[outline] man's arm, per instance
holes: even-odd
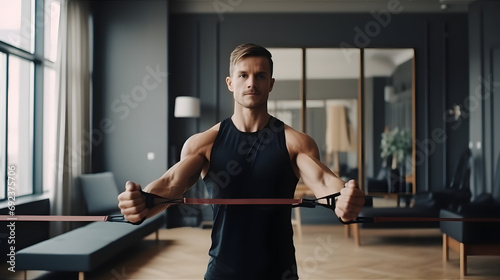
[[[358,184],[355,180],[350,180],[347,184],[333,173],[331,170],[320,161],[319,152],[315,141],[307,135],[296,132],[292,133],[291,137],[287,137],[287,144],[292,149],[295,156],[295,163],[297,167],[297,171],[304,184],[308,186],[314,193],[317,198],[339,192],[342,194],[337,198],[335,212],[342,220],[347,221],[355,219],[361,210],[364,204],[364,193],[359,189]]]
[[[209,165],[206,152],[209,147],[214,133],[210,131],[204,133],[195,135],[186,141],[181,154],[181,160],[173,166],[162,176],[156,180],[148,184],[144,189],[145,192],[149,192],[167,198],[173,199],[180,198],[190,187],[194,185],[199,178],[201,173]],[[133,223],[141,221],[144,217],[148,218],[165,210],[170,204],[162,204],[150,209],[146,208],[146,204],[141,192],[141,186],[130,181],[126,183],[126,189],[118,197],[119,203],[118,205],[122,213],[127,220]]]

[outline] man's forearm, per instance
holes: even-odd
[[[299,154],[297,157],[297,165],[300,171],[300,175],[304,182],[314,193],[316,197],[321,197],[337,192],[343,188],[344,182],[339,178],[330,170],[318,159],[312,156],[304,154]]]
[[[160,178],[152,182],[145,187],[143,191],[155,194],[168,199],[174,199],[181,198],[187,190],[195,184],[199,178],[204,162],[204,158],[197,155],[193,155],[185,158],[173,166]],[[161,204],[155,203],[156,206],[150,209],[147,217],[151,217],[163,211],[173,204]]]

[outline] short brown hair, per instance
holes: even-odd
[[[236,47],[232,52],[230,58],[229,74],[231,77],[234,65],[242,59],[248,57],[254,56],[267,58],[269,62],[270,68],[270,73],[272,78],[273,68],[272,54],[265,48],[261,46],[255,44],[249,43],[245,43],[247,44],[242,44]]]

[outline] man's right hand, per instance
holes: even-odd
[[[126,220],[132,223],[136,223],[139,222],[149,214],[149,210],[146,206],[145,200],[142,194],[140,185],[130,181],[128,181],[125,186],[125,191],[121,193],[118,197],[118,205],[120,209]]]

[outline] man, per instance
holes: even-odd
[[[201,174],[211,198],[292,198],[299,178],[313,191],[316,197],[323,197],[340,191],[335,210],[336,215],[345,221],[355,219],[364,204],[364,194],[360,191],[356,182],[352,180],[346,184],[321,163],[317,146],[311,137],[295,130],[269,114],[267,110],[267,101],[274,84],[272,59],[268,49],[252,44],[244,44],[235,48],[230,57],[230,76],[225,79],[234,99],[234,115],[206,131],[192,136],[186,142],[181,153],[181,160],[167,171],[163,176],[146,186],[145,191],[169,198],[179,198],[196,182]],[[298,279],[291,221],[291,206],[277,205],[214,205],[214,222],[212,232],[212,245],[209,253],[210,259],[205,277],[206,280],[231,279]],[[118,197],[120,210],[127,220],[134,223],[163,211],[167,206],[146,207],[140,185],[127,181],[126,190]]]

